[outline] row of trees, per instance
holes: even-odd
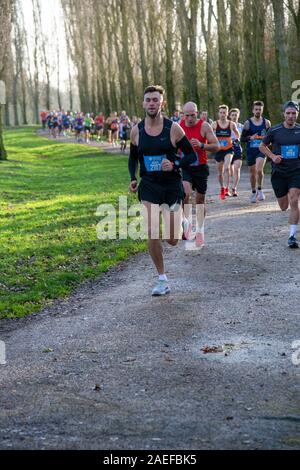
[[[162,83],[166,88],[169,113],[174,110],[179,104],[189,99],[196,101],[203,108],[208,108],[210,114],[214,116],[217,106],[221,102],[241,108],[244,118],[249,112],[250,103],[255,99],[261,99],[267,104],[268,112],[274,116],[279,114],[279,104],[292,96],[291,81],[300,78],[300,1],[264,0],[92,0],[63,0],[62,4],[66,21],[71,54],[77,69],[80,98],[83,110],[102,108],[106,113],[110,110],[124,108],[135,114],[140,108],[143,88],[150,83]]]
[[[55,107],[73,108],[78,106],[84,111],[104,111],[107,115],[110,111],[126,109],[129,114],[141,114],[142,90],[150,83],[162,84],[166,90],[168,111],[171,112],[187,100],[195,100],[202,109],[206,108],[211,116],[215,116],[217,107],[221,102],[242,108],[242,120],[248,116],[251,102],[255,99],[262,99],[266,104],[266,113],[273,119],[279,119],[280,104],[292,95],[291,82],[300,78],[300,0],[72,0],[55,0],[51,33],[43,21],[43,2],[39,0],[30,0],[32,11],[32,26],[29,31],[24,21],[22,0],[0,0],[0,78],[6,82],[7,98],[4,115],[5,125],[38,122],[40,108],[51,109]],[[68,77],[66,87],[63,91],[62,72]],[[78,89],[80,104],[76,98],[74,89]]]

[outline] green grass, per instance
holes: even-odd
[[[96,215],[96,208],[103,203],[111,203],[117,208],[119,196],[128,194],[128,185],[127,156],[122,156],[105,154],[98,149],[76,144],[63,144],[36,136],[36,126],[5,131],[5,144],[8,151],[8,160],[0,163],[0,318],[12,318],[24,316],[40,309],[57,298],[69,294],[72,289],[86,279],[95,277],[105,272],[113,265],[135,253],[144,250],[146,246],[145,241],[123,240],[98,240],[96,233],[96,226],[100,219]],[[129,204],[137,201],[132,194],[129,198]]]

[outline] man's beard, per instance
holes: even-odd
[[[152,119],[155,119],[159,113],[160,111],[160,109],[158,109],[154,114],[150,114],[147,110],[146,112],[147,116]]]

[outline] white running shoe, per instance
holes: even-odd
[[[250,198],[250,202],[252,203],[256,203],[257,201],[257,193],[252,193]]]
[[[167,281],[163,280],[159,280],[156,286],[153,288],[152,292],[152,296],[159,296],[168,294],[170,291]]]
[[[258,201],[263,201],[265,200],[265,196],[262,190],[258,190],[257,193],[257,197]]]

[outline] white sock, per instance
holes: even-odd
[[[290,236],[295,236],[297,231],[298,225],[290,225]]]
[[[160,276],[159,274],[159,280],[162,281],[167,281],[168,280],[166,275],[165,274],[161,274]]]
[[[185,226],[188,226],[189,222],[189,219],[184,216],[183,217],[183,222]]]

